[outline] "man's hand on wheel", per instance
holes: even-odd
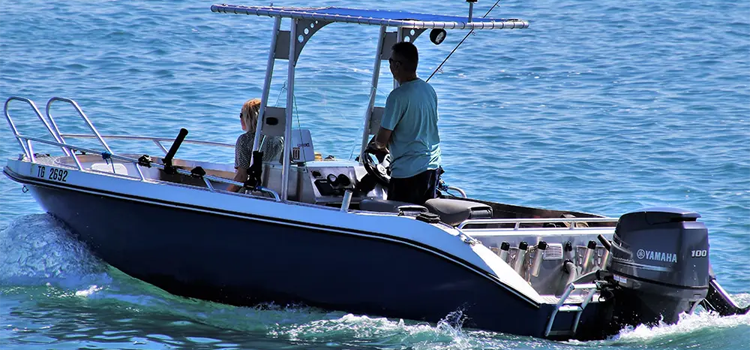
[[[372,154],[375,155],[379,162],[382,163],[383,162],[386,155],[388,155],[389,151],[384,145],[381,145],[377,143],[374,139],[370,141],[367,146],[367,151]]]

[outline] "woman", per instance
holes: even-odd
[[[253,147],[261,100],[259,99],[250,99],[244,103],[240,114],[240,118],[242,129],[246,132],[239,136],[236,142],[235,153],[235,176],[233,180],[244,183],[248,177],[248,169],[251,164]],[[260,149],[263,153],[263,161],[280,161],[283,150],[283,137],[266,136],[261,141]],[[228,191],[236,192],[240,190],[241,186],[230,185]]]

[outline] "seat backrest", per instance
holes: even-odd
[[[491,219],[493,215],[493,209],[488,205],[481,203],[465,200],[445,198],[434,198],[426,201],[425,206],[433,213],[437,214],[444,223],[454,226],[459,224],[465,220],[470,219]]]

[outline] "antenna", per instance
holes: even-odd
[[[466,0],[467,3],[469,3],[469,9],[468,22],[472,22],[473,10],[473,5],[479,0]]]
[[[472,28],[466,35],[456,46],[438,66],[432,73],[425,81],[428,82],[435,75],[437,71],[441,69],[446,62],[452,55],[461,45],[474,31]],[[471,17],[473,9],[473,3],[478,1],[476,0],[465,0],[470,4],[469,22],[471,22]],[[486,18],[493,9],[499,4],[500,0],[497,0],[495,4],[488,10],[482,18]]]

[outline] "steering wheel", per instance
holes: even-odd
[[[362,162],[366,172],[377,180],[377,182],[384,186],[388,186],[391,176],[390,164],[391,162],[391,157],[390,153],[386,153],[382,158],[381,156],[382,161],[378,161],[379,156],[369,149],[366,149],[362,155]]]

